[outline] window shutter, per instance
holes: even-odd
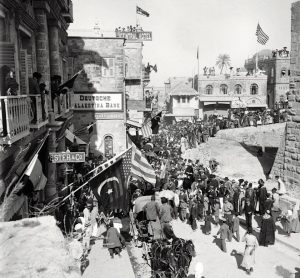
[[[15,68],[15,58],[14,60],[15,54],[14,56],[15,52],[14,44],[10,43],[0,43],[0,65],[1,67],[5,65],[11,68]]]
[[[109,64],[110,76],[114,76],[114,59],[112,58],[109,59]]]
[[[27,54],[27,70],[28,78],[32,77],[33,73],[33,68],[32,55]]]
[[[67,61],[68,67],[68,78],[74,75],[73,68],[74,70],[74,58],[72,57],[68,57]]]
[[[28,93],[28,71],[27,54],[27,50],[20,49],[20,91],[21,95],[24,95]]]

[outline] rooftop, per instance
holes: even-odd
[[[173,87],[170,93],[171,96],[194,96],[198,95],[198,94],[196,90],[192,88],[188,85],[182,82]]]

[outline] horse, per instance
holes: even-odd
[[[176,268],[176,278],[184,278],[188,276],[189,267],[193,256],[194,258],[196,254],[195,250],[195,246],[191,240],[185,240],[181,238],[174,238],[172,244],[172,249],[174,253],[175,258],[177,267]]]
[[[151,263],[151,267],[153,275],[152,277],[159,278],[157,277],[175,278],[175,273],[177,266],[174,255],[172,247],[167,240],[156,240],[152,242],[151,249],[151,257],[150,259]]]

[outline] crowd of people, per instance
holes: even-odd
[[[218,130],[225,129],[245,127],[255,127],[263,125],[286,122],[288,118],[288,111],[287,102],[283,102],[278,105],[276,109],[268,109],[250,110],[242,108],[238,109],[229,109],[227,115],[219,115],[218,113],[214,113],[208,116],[205,116],[203,122],[209,125],[212,130],[210,131],[211,136],[214,136]]]
[[[237,241],[241,240],[239,230],[241,216],[245,217],[246,234],[241,239],[247,243],[242,264],[249,274],[253,269],[255,250],[259,244],[263,246],[273,245],[275,240],[276,223],[281,220],[287,236],[292,232],[300,232],[299,207],[295,207],[291,210],[282,212],[279,205],[279,196],[286,193],[284,183],[276,175],[274,187],[271,192],[267,191],[264,180],[260,179],[256,185],[242,179],[232,181],[227,177],[218,177],[214,174],[212,165],[204,165],[196,161],[181,158],[181,154],[189,147],[194,147],[196,136],[191,136],[194,131],[194,123],[181,122],[175,125],[164,126],[159,135],[152,138],[151,143],[147,140],[142,146],[146,153],[153,151],[156,155],[149,158],[159,178],[154,189],[152,199],[145,205],[144,210],[149,225],[148,230],[156,238],[167,236],[165,226],[170,227],[173,220],[179,219],[191,226],[192,230],[196,231],[200,223],[203,222],[203,232],[207,235],[211,234],[213,225],[219,225],[219,230],[216,236],[220,235],[220,244],[222,251],[227,252],[226,244],[234,237]],[[134,191],[132,202],[136,202],[146,191],[139,187]],[[253,226],[252,222],[254,217],[261,228],[257,238],[253,233]],[[165,198],[164,191],[173,191],[169,198]],[[150,144],[154,147],[149,150],[146,146]],[[158,197],[162,201],[160,206],[157,201]]]
[[[168,125],[162,124],[159,133],[151,138],[142,140],[139,146],[156,172],[156,184],[153,185],[140,178],[133,177],[129,185],[131,226],[125,227],[122,219],[127,216],[121,211],[111,211],[105,216],[100,205],[88,187],[84,187],[74,195],[66,206],[73,216],[69,218],[68,232],[74,231],[82,236],[82,243],[87,253],[90,249],[90,239],[99,237],[99,227],[105,227],[106,233],[106,242],[110,256],[119,255],[124,245],[125,240],[121,233],[128,229],[134,239],[137,235],[139,222],[145,219],[147,223],[147,231],[153,239],[167,238],[172,236],[172,222],[181,221],[190,226],[193,231],[197,231],[201,227],[203,233],[209,236],[212,232],[212,225],[218,225],[219,230],[215,237],[220,244],[222,252],[227,252],[227,245],[233,238],[247,242],[242,265],[250,274],[253,269],[255,248],[259,245],[266,246],[275,244],[275,233],[277,221],[282,221],[284,229],[287,235],[293,232],[300,232],[299,206],[284,212],[279,209],[279,196],[286,193],[284,185],[280,178],[276,177],[275,185],[271,192],[267,191],[264,180],[260,179],[256,185],[242,179],[234,180],[224,177],[218,177],[214,173],[217,163],[211,161],[205,165],[198,160],[194,161],[182,158],[182,154],[188,149],[196,147],[197,143],[201,143],[206,141],[195,123],[180,122],[174,125]],[[103,158],[88,163],[75,169],[73,179],[75,189],[91,177],[89,172],[104,161]],[[149,196],[148,201],[142,206],[142,217],[135,209],[136,204],[141,196]],[[241,238],[239,231],[240,222],[245,217],[246,234]],[[259,235],[253,234],[253,220],[254,216],[260,227]],[[59,224],[66,226],[66,213],[63,218],[57,217]]]

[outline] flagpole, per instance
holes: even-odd
[[[97,170],[98,168],[102,167],[102,165],[109,163],[110,163],[115,160],[117,160],[114,162],[117,162],[120,158],[122,156],[131,148],[133,147],[131,145],[130,147],[126,149],[126,150],[122,152],[118,155],[105,162],[91,170],[91,171],[84,175],[83,177],[85,177]],[[60,190],[60,192],[64,191],[66,189],[76,183],[74,182],[72,183],[71,183],[66,186]],[[112,163],[110,166],[113,165]],[[103,169],[105,170],[108,168]],[[102,172],[98,173],[99,174]]]
[[[198,79],[199,81],[199,45],[197,48],[197,59],[198,65],[196,66],[198,66],[197,81],[197,92],[199,92]]]

